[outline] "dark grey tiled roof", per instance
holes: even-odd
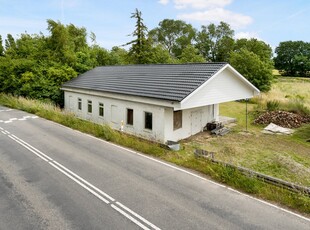
[[[69,88],[83,89],[116,93],[153,98],[176,101],[181,101],[226,65],[227,63],[196,63],[194,64],[164,64],[142,65],[112,66],[108,66],[98,67],[83,74],[72,80],[65,83],[62,87]]]

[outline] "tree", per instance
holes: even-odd
[[[275,50],[276,56],[274,59],[275,63],[275,67],[279,70],[282,75],[298,76],[305,76],[309,75],[310,67],[309,68],[310,54],[310,43],[305,42],[301,41],[284,41],[286,42],[281,42]]]
[[[183,63],[194,63],[205,62],[205,61],[204,57],[200,54],[199,53],[198,49],[191,45],[188,45],[184,50],[183,48],[182,54],[180,56],[180,62]]]
[[[129,56],[127,50],[124,49],[116,46],[114,46],[111,51],[110,53],[111,61],[111,65],[123,65],[128,64],[130,63],[128,57]]]
[[[2,37],[0,34],[0,56],[3,56],[4,54],[4,50]]]
[[[134,32],[132,34],[135,38],[135,39],[125,44],[126,45],[132,45],[130,49],[129,50],[129,55],[131,58],[133,63],[138,64],[144,64],[149,63],[149,57],[148,59],[149,52],[151,48],[151,40],[147,38],[147,27],[144,25],[142,17],[142,13],[137,8],[136,10],[133,14],[132,12],[131,18],[135,18],[136,19],[136,23]]]
[[[167,49],[172,56],[177,58],[181,55],[182,51],[186,46],[191,45],[195,37],[196,33],[195,29],[193,28],[191,24],[188,24],[180,20],[165,19],[160,22],[158,27],[155,28],[149,32],[149,36],[153,39],[154,42],[161,44]]]
[[[230,64],[240,73],[246,78],[255,86],[262,91],[266,91],[270,90],[272,78],[272,73],[273,67],[270,63],[266,62],[265,62],[257,55],[251,51],[250,51],[246,49],[242,48],[236,52],[232,52],[230,58]]]
[[[263,61],[267,62],[271,62],[273,53],[272,50],[271,46],[262,41],[260,41],[254,38],[248,39],[243,38],[241,39],[236,40],[234,48],[234,51],[240,51],[241,49],[245,49],[254,53],[259,56],[259,58]]]
[[[233,36],[234,36],[234,32],[227,23],[223,22],[219,22],[221,23],[217,26],[213,23],[208,26],[202,26],[200,31],[197,33],[196,42],[196,46],[200,52],[205,58],[208,61],[219,62],[228,61],[230,52],[233,50],[234,41]]]
[[[16,53],[16,45],[15,40],[11,34],[7,34],[7,39],[5,41],[5,54],[14,57]]]

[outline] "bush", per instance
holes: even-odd
[[[279,110],[280,102],[276,100],[271,100],[273,101],[267,101],[266,105],[266,109],[269,111],[274,111]]]

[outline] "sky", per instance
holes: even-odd
[[[16,39],[21,33],[36,34],[42,33],[48,35],[46,19],[51,19],[66,24],[73,24],[78,27],[86,27],[88,34],[95,33],[97,44],[107,49],[111,49],[114,46],[120,46],[132,40],[130,36],[134,29],[135,23],[135,19],[130,18],[131,13],[135,12],[136,8],[142,12],[142,17],[146,26],[150,30],[158,26],[159,22],[165,19],[169,19],[182,20],[193,25],[198,30],[204,25],[208,25],[211,23],[217,24],[221,21],[228,23],[235,32],[235,38],[256,38],[265,42],[270,45],[273,49],[278,46],[280,42],[292,40],[292,41],[301,40],[310,43],[310,0],[83,0],[0,0],[0,34],[4,40],[10,32]]]

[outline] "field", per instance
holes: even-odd
[[[310,110],[310,79],[308,78],[302,78],[284,77],[281,77],[277,78],[272,86],[271,90],[267,93],[264,93],[258,98],[255,99],[264,104],[268,101],[276,100],[283,104],[295,103],[301,103]]]
[[[304,186],[310,186],[310,142],[305,141],[310,138],[310,124],[303,126],[295,131],[292,136],[274,135],[260,133],[264,126],[253,125],[253,111],[262,110],[265,105],[267,100],[275,100],[279,101],[283,104],[292,103],[292,99],[297,100],[309,109],[310,107],[310,79],[280,78],[274,83],[271,91],[267,93],[263,93],[259,98],[253,100],[259,104],[248,104],[248,109],[249,113],[248,130],[246,131],[245,103],[235,102],[224,103],[220,105],[220,114],[224,116],[235,117],[238,121],[234,127],[231,127],[231,133],[221,137],[211,137],[207,134],[202,133],[184,142],[185,147],[189,152],[194,148],[200,148],[209,151],[215,152],[215,159],[236,165],[246,167],[255,171],[262,173]]]

